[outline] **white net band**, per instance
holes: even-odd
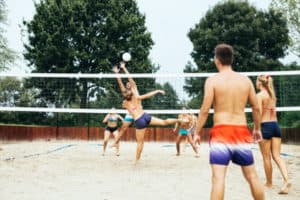
[[[69,108],[54,108],[34,107],[0,107],[0,111],[11,112],[38,112],[59,113],[82,113],[101,114],[110,113],[112,109],[87,109],[79,108],[81,109]],[[152,114],[172,114],[191,113],[196,114],[200,111],[196,109],[184,110],[147,110],[146,108],[145,112]],[[300,111],[300,106],[293,106],[291,107],[278,107],[277,106],[276,111],[281,112],[287,112],[287,111],[291,112],[296,111]],[[127,110],[121,109],[116,109],[115,112],[117,113],[124,114],[128,113]],[[252,112],[252,108],[247,108],[246,107],[245,112]],[[210,113],[213,113],[213,109],[210,109]]]
[[[22,73],[18,74],[14,73],[0,73],[0,77],[18,77],[23,78],[27,77],[34,78],[32,77],[39,78],[116,78],[117,75],[121,78],[126,78],[130,77],[135,78],[187,78],[208,77],[213,75],[217,73],[177,73],[158,74],[152,73],[154,74],[144,73],[122,74],[105,74],[101,73],[97,74],[79,73]],[[270,75],[273,76],[289,76],[300,75],[300,70],[295,70],[293,71],[272,71],[268,72],[264,71],[260,72],[241,72],[241,74],[248,76]]]

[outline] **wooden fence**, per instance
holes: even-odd
[[[0,125],[0,141],[27,140],[31,141],[34,140],[70,139],[85,140],[102,140],[104,135],[104,128],[100,127],[47,127],[19,126],[10,126]],[[172,132],[172,128],[148,128],[148,129],[145,135],[145,141],[174,141],[177,135]],[[294,143],[300,143],[300,139],[299,128],[282,128],[283,138],[283,142]],[[126,133],[122,137],[122,141],[135,141],[135,128],[129,128]],[[207,141],[209,137],[209,128],[204,128],[202,135],[202,140]]]

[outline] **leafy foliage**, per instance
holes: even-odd
[[[4,27],[6,24],[6,5],[4,0],[0,0],[0,71],[3,70],[7,69],[9,64],[13,63],[16,57],[15,53],[8,47],[7,40],[4,36],[5,31]]]
[[[292,52],[293,52],[300,57],[300,12],[299,14],[300,6],[300,1],[298,0],[272,0],[271,4],[271,8],[275,10],[275,11],[283,14],[283,15],[286,19],[288,23],[289,33],[292,42],[291,44],[291,48]]]

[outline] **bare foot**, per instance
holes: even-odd
[[[200,156],[199,152],[198,154],[197,152],[195,155],[196,158],[199,158]]]
[[[272,187],[272,184],[267,183],[266,182],[264,186],[269,189],[272,189],[273,185]]]
[[[177,153],[176,156],[180,156],[180,153]]]
[[[115,147],[116,148],[118,144],[118,143],[115,142],[111,145],[110,146],[111,148]]]
[[[285,183],[282,187],[278,193],[279,194],[288,194],[289,191],[292,185],[291,183]]]
[[[135,160],[134,162],[134,166],[137,166],[139,164],[139,160]]]

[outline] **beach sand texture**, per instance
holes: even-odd
[[[195,158],[191,147],[187,147],[180,157],[176,156],[175,143],[155,143],[149,142],[145,143],[142,158],[138,164],[134,165],[136,142],[121,142],[121,156],[115,156],[115,149],[108,147],[106,155],[102,157],[102,141],[44,141],[0,143],[1,150],[0,155],[0,200],[7,200],[86,200],[92,199],[103,200],[133,200],[137,199],[144,200],[189,200],[198,199],[202,200],[209,199],[211,183],[211,172],[208,157],[209,147],[207,143],[201,144],[200,153],[200,158]],[[279,171],[274,162],[273,172],[274,188],[266,191],[266,199],[273,200],[300,200],[300,145],[282,145],[282,152],[288,154],[283,157],[287,163],[293,187],[288,195],[278,195],[282,181]],[[225,199],[232,200],[251,200],[250,190],[238,166],[230,164],[226,178]],[[264,183],[264,175],[262,159],[257,145],[253,145],[256,167],[260,178]]]

